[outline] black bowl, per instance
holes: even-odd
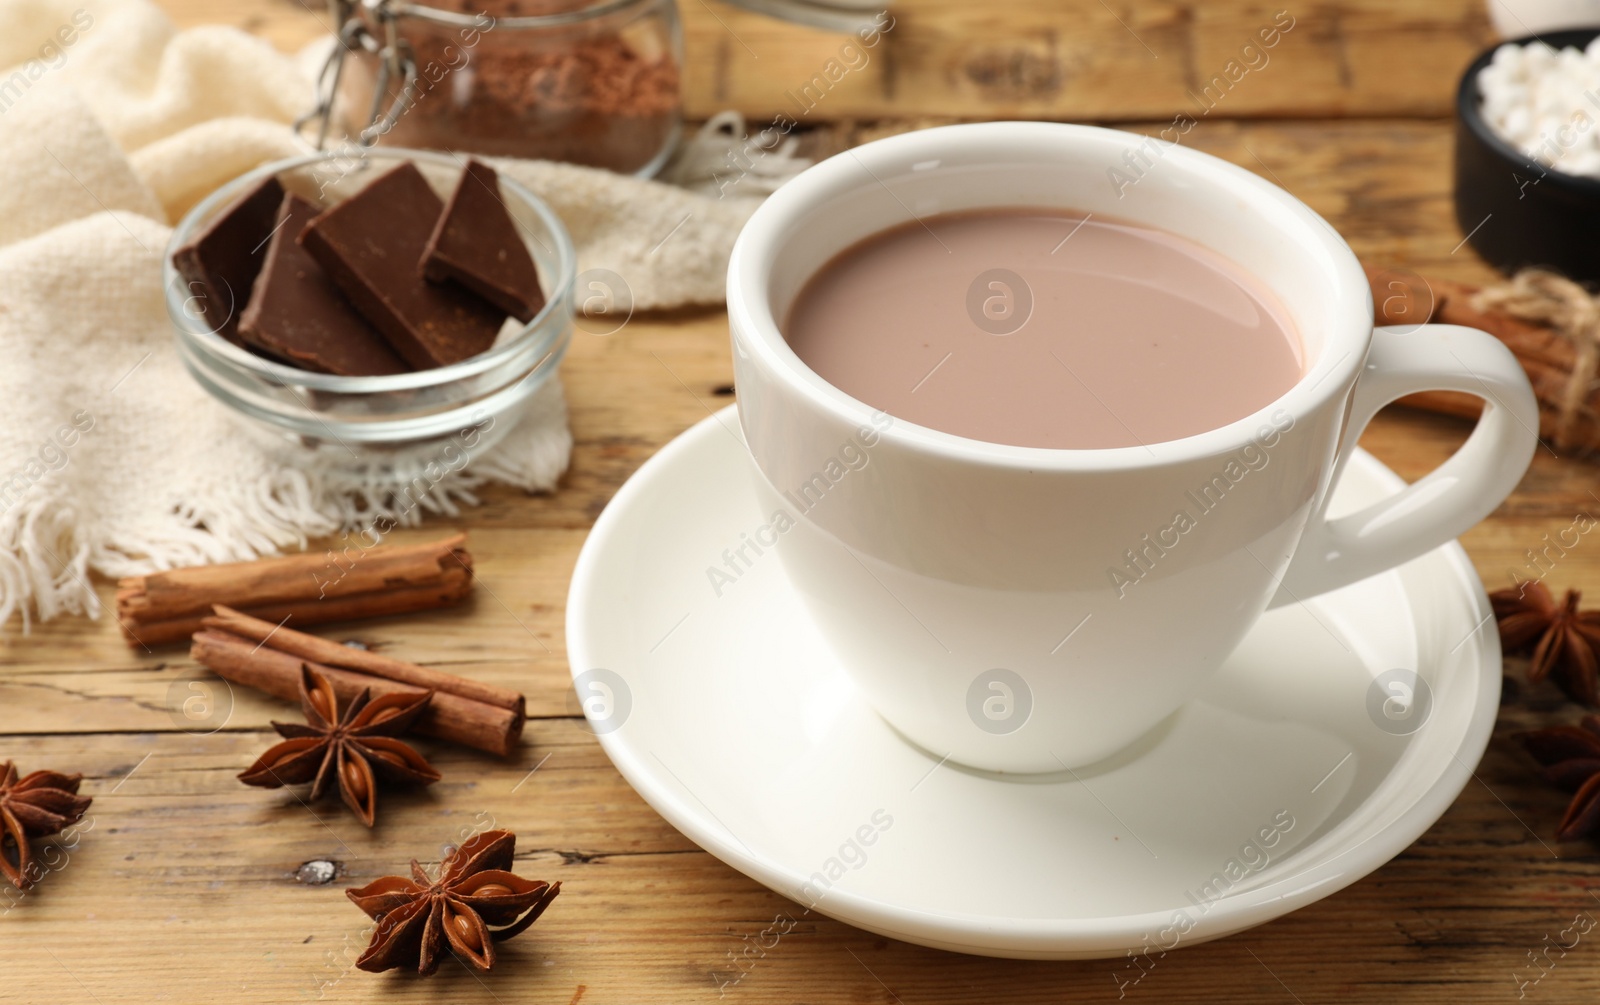
[[[1494,267],[1508,273],[1525,266],[1545,266],[1583,283],[1600,281],[1600,180],[1566,174],[1538,163],[1499,137],[1482,117],[1477,76],[1491,62],[1496,47],[1481,54],[1464,73],[1457,92],[1457,123],[1454,168],[1456,220],[1473,248]],[[1600,33],[1598,28],[1554,32],[1510,41],[1521,46],[1540,39],[1554,48],[1584,47]],[[1596,128],[1600,128],[1600,106],[1589,111]]]

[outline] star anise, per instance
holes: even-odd
[[[1577,726],[1557,726],[1521,734],[1519,738],[1531,755],[1541,763],[1546,781],[1576,792],[1558,827],[1556,835],[1560,840],[1571,840],[1586,836],[1600,836],[1600,716],[1586,715]]]
[[[1489,596],[1498,624],[1503,648],[1507,653],[1531,652],[1527,675],[1529,682],[1537,682],[1551,676],[1574,699],[1588,706],[1600,705],[1600,659],[1596,656],[1600,643],[1600,611],[1579,611],[1579,591],[1569,589],[1559,605],[1542,583],[1532,582],[1516,588],[1497,591]]]
[[[375,822],[378,780],[431,784],[441,777],[415,749],[395,738],[406,731],[427,706],[434,693],[395,692],[372,700],[370,689],[364,689],[339,715],[336,693],[327,678],[302,663],[301,705],[308,724],[271,723],[284,740],[268,750],[238,778],[246,784],[270,788],[312,781],[311,799],[320,798],[335,781],[345,804],[370,828]]]
[[[93,799],[77,794],[82,776],[40,770],[20,778],[15,765],[9,761],[0,766],[0,873],[18,889],[28,890],[37,879],[39,872],[33,861],[29,839],[53,835],[81,818]]]
[[[513,863],[515,835],[502,829],[477,834],[443,859],[437,880],[431,880],[416,860],[411,861],[412,877],[386,876],[364,887],[346,890],[347,896],[377,923],[371,944],[355,964],[370,973],[414,965],[420,975],[437,971],[443,942],[474,967],[486,971],[496,963],[495,944],[525,931],[559,894],[560,884],[524,879],[509,871]]]

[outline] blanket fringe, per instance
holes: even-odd
[[[454,517],[480,500],[474,490],[489,482],[501,482],[529,491],[551,491],[569,462],[572,443],[560,384],[553,381],[537,395],[515,428],[464,470],[359,471],[279,467],[253,483],[214,486],[214,490],[109,536],[84,523],[62,485],[53,480],[40,483],[14,505],[0,512],[0,628],[19,615],[26,635],[35,616],[42,622],[64,613],[98,617],[102,607],[89,572],[115,578],[201,564],[243,561],[305,547],[310,538],[368,529],[381,519],[403,528],[419,526],[427,515]]]

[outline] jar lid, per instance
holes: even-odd
[[[724,0],[731,5],[794,23],[836,32],[855,34],[864,29],[882,30],[877,16],[888,6],[881,0]]]
[[[608,5],[607,0],[409,0],[400,6],[414,13],[417,8],[448,13],[473,16],[486,14],[494,18],[539,17],[583,11],[589,8]]]

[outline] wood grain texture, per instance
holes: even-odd
[[[446,778],[423,792],[386,792],[378,829],[368,832],[332,801],[306,808],[290,793],[246,789],[233,777],[272,741],[268,720],[293,717],[292,706],[242,691],[228,692],[177,648],[129,652],[112,620],[66,619],[0,637],[0,760],[83,771],[94,802],[78,846],[51,859],[62,866],[24,899],[0,892],[1,1000],[77,1003],[330,1001],[612,1003],[806,1002],[814,1005],[1117,1002],[1115,963],[1018,963],[943,953],[876,937],[803,910],[703,853],[641,802],[583,727],[569,683],[562,628],[567,581],[589,526],[628,476],[660,446],[731,398],[726,321],[720,310],[640,317],[610,337],[579,334],[563,370],[576,440],[572,469],[549,497],[490,489],[482,506],[395,539],[424,540],[452,527],[470,530],[479,586],[458,609],[323,628],[318,633],[525,691],[531,716],[519,756],[502,761],[419,739]],[[1232,938],[1166,955],[1123,1001],[1510,1003],[1534,969],[1529,957],[1582,911],[1600,919],[1600,857],[1589,843],[1553,843],[1565,796],[1545,786],[1510,737],[1518,729],[1576,717],[1551,688],[1512,687],[1489,752],[1455,805],[1418,842],[1374,875],[1302,911]],[[1130,127],[1154,132],[1173,111],[1184,73],[1218,58],[1269,7],[1106,3],[1160,54],[1155,61],[1094,3],[1017,0],[1002,6],[927,0],[905,4],[891,96],[860,94],[808,140],[820,153],[943,116],[989,115],[1038,108],[1146,119]],[[1189,134],[1191,144],[1278,181],[1324,215],[1368,260],[1476,283],[1494,278],[1460,243],[1449,202],[1450,128],[1439,120],[1225,121],[1219,110]],[[366,925],[341,890],[440,856],[442,844],[490,824],[519,832],[518,871],[564,884],[563,894],[533,930],[504,946],[503,968],[481,980],[451,961],[431,981],[354,971]],[[1252,114],[1438,114],[1458,68],[1484,32],[1478,4],[1404,1],[1297,8],[1299,40],[1322,40],[1295,59],[1288,40],[1265,73]],[[724,53],[691,70],[691,107],[702,113],[735,103],[755,111],[832,41],[685,0],[691,49]],[[1518,493],[1463,541],[1488,586],[1502,586],[1579,513],[1599,513],[1597,467],[1539,453]],[[1375,421],[1362,443],[1407,478],[1439,464],[1466,436],[1463,422],[1393,410]],[[317,30],[294,0],[163,0],[181,22],[228,21],[289,47]],[[1526,997],[1551,1002],[1591,1000],[1600,989],[1600,932],[1562,956]],[[1600,535],[1555,559],[1549,583],[1600,591]],[[797,924],[741,974],[731,959],[782,915]],[[739,67],[711,11],[761,53],[761,66]],[[335,861],[339,876],[323,887],[296,878],[302,862]],[[950,862],[949,882],[982,882],[981,863]],[[1048,95],[1039,89],[1069,52],[1079,60]]]
[[[1197,115],[1197,96],[1218,77],[1233,77],[1213,117],[1447,116],[1461,69],[1493,39],[1480,0],[1342,0],[1308,5],[1247,0],[1010,0],[987,4],[958,0],[900,0],[892,5],[893,26],[876,47],[848,49],[851,37],[775,21],[714,0],[679,0],[685,34],[685,108],[691,118],[702,119],[728,107],[761,119],[784,111],[811,122],[930,114],[978,118],[1022,117],[1073,120],[1166,118],[1183,108]],[[228,23],[290,50],[328,32],[325,5],[315,0],[161,0],[178,24]],[[1244,51],[1280,14],[1289,31],[1265,51]],[[832,76],[815,106],[797,94],[819,75]]]

